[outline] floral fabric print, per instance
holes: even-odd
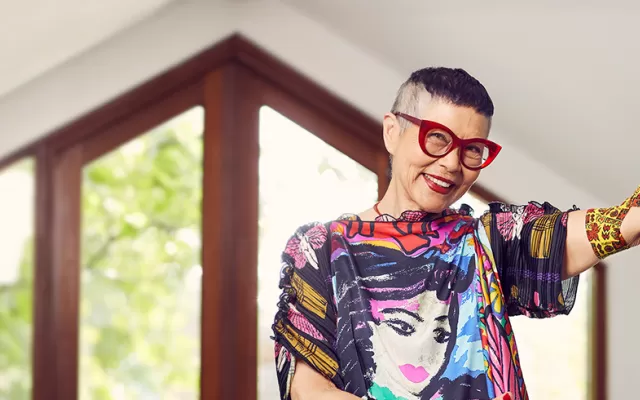
[[[618,252],[622,251],[630,247],[622,235],[621,230],[622,223],[629,211],[631,207],[640,207],[640,185],[633,194],[620,205],[608,208],[603,208],[589,209],[586,214],[585,221],[585,227],[587,232],[587,236],[595,255],[600,259],[603,259]]]
[[[375,221],[364,221],[350,214],[328,224],[310,224],[302,227],[290,238],[282,257],[281,287],[283,291],[274,324],[276,364],[282,399],[289,399],[291,381],[297,360],[302,360],[343,390],[365,399],[490,399],[506,391],[512,391],[516,399],[528,399],[509,316],[547,317],[568,313],[573,305],[578,278],[562,281],[561,272],[566,234],[566,215],[550,205],[533,203],[523,206],[491,205],[490,211],[477,220],[472,217],[467,206],[437,214],[407,212],[397,219],[382,215]]]

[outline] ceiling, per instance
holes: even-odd
[[[494,138],[506,144],[515,144],[573,182],[607,201],[616,201],[631,193],[640,182],[640,75],[640,23],[640,3],[625,2],[565,1],[561,3],[548,1],[526,2],[495,1],[491,2],[448,2],[397,0],[393,2],[378,2],[375,9],[370,0],[282,0],[288,5],[331,28],[389,66],[406,74],[421,67],[435,65],[462,67],[482,81],[488,89],[495,103]]]
[[[120,31],[149,16],[173,0],[111,0],[107,1],[91,0],[28,0],[18,1],[0,0],[0,97],[49,70],[96,45]]]
[[[285,4],[329,28],[388,66],[404,75],[424,66],[439,65],[463,67],[487,85],[496,105],[493,138],[508,146],[516,146],[575,184],[607,202],[616,201],[632,191],[640,181],[640,133],[636,131],[640,125],[640,78],[637,73],[640,69],[640,3],[620,0],[607,1],[583,0],[516,2],[501,0],[482,2],[461,0],[450,2],[404,0],[378,1],[373,8],[371,0],[280,0]],[[2,96],[153,14],[175,0],[28,0],[20,2],[0,0],[0,92]],[[223,0],[227,2],[250,2],[259,0]]]

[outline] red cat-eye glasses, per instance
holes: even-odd
[[[398,112],[394,114],[418,126],[419,126],[419,144],[423,152],[430,157],[439,158],[444,157],[457,148],[461,148],[460,155],[460,160],[463,166],[471,170],[479,170],[484,168],[491,164],[502,149],[500,145],[487,139],[480,138],[462,139],[457,136],[447,127],[439,123],[432,121],[419,119],[410,115]]]

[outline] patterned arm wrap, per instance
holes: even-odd
[[[640,207],[640,185],[633,194],[620,205],[608,208],[603,208],[589,209],[586,214],[585,225],[587,236],[595,254],[599,259],[603,259],[611,255],[631,247],[621,233],[621,226],[631,207]]]

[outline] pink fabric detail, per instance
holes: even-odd
[[[282,347],[281,343],[275,342],[274,349],[275,353],[275,357],[278,357],[280,350]]]
[[[406,364],[398,367],[403,375],[410,381],[414,383],[419,383],[424,381],[430,376],[428,372],[421,366],[417,367],[410,364]]]
[[[316,339],[321,340],[325,340],[324,336],[320,332],[299,312],[293,307],[290,307],[288,313],[288,318],[294,327]]]
[[[519,393],[516,389],[519,387],[517,381],[516,368],[511,355],[511,351],[508,340],[505,334],[501,334],[498,322],[490,312],[487,318],[487,335],[488,343],[489,363],[492,369],[494,390],[498,393],[514,392],[515,399],[520,399]]]
[[[496,214],[496,219],[498,230],[505,240],[510,240],[513,238],[514,232],[515,221],[512,213],[508,212],[505,212]]]
[[[384,321],[384,314],[381,313],[382,310],[389,308],[400,308],[404,309],[408,311],[419,311],[419,305],[417,301],[412,299],[402,300],[378,300],[370,299],[372,317],[379,321]]]
[[[287,244],[284,252],[294,259],[294,266],[298,269],[302,268],[308,263],[301,245],[300,234],[297,234],[295,237],[291,238]],[[328,233],[324,225],[320,224],[309,229],[303,234],[307,237],[312,248],[317,250],[323,246],[326,241]]]
[[[285,249],[285,253],[292,257],[294,260],[294,266],[299,269],[305,266],[306,262],[306,258],[300,247],[300,238],[295,237],[288,241]]]
[[[540,205],[532,203],[530,203],[525,207],[523,219],[523,223],[525,224],[534,220],[544,215],[544,208]]]
[[[564,228],[565,227],[567,226],[568,217],[568,213],[564,212],[561,218],[561,222]]]
[[[324,244],[327,238],[328,234],[327,230],[326,230],[325,226],[320,224],[315,226],[307,231],[305,234],[309,239],[309,241],[314,249],[320,249]]]

